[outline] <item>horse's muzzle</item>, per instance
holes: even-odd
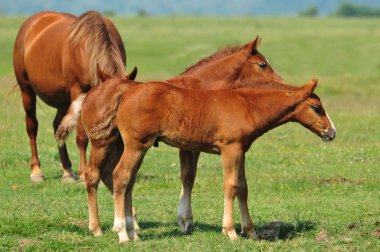
[[[335,130],[331,128],[330,128],[326,130],[322,133],[322,140],[325,142],[331,141],[334,140],[334,139],[336,135],[336,130]]]

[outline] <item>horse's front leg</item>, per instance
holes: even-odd
[[[88,144],[88,138],[83,127],[81,120],[79,119],[77,126],[77,132],[76,141],[77,147],[79,151],[79,159],[80,157],[79,164],[78,175],[80,181],[84,181],[85,179],[86,159],[86,151]]]
[[[237,240],[238,238],[234,225],[233,211],[234,199],[241,187],[239,179],[240,174],[244,168],[244,152],[240,146],[227,146],[222,149],[223,171],[223,179],[224,201],[223,229],[223,233],[232,240]]]
[[[61,170],[63,171],[62,182],[73,182],[75,181],[75,177],[72,170],[71,166],[71,162],[69,158],[66,146],[66,144],[61,145],[63,146],[58,146],[59,153],[61,162]],[[67,111],[67,108],[63,109],[58,109],[55,118],[53,122],[54,134],[56,134],[57,129],[62,119],[65,115]]]
[[[248,196],[248,188],[245,175],[245,157],[243,154],[243,161],[241,162],[241,166],[239,167],[238,176],[238,186],[237,195],[239,203],[240,212],[241,220],[241,227],[242,231],[241,232],[242,236],[244,236],[250,239],[256,240],[258,237],[254,228],[252,220],[250,216],[247,202]]]
[[[178,210],[178,223],[181,229],[184,234],[191,234],[193,227],[193,216],[191,204],[191,195],[196,175],[197,165],[198,159],[201,152],[193,151],[195,152],[190,151],[180,150],[179,154],[181,166],[181,175],[182,187],[179,205]]]
[[[85,171],[85,177],[87,193],[88,202],[89,220],[89,229],[91,233],[95,236],[101,236],[102,234],[100,224],[98,211],[97,196],[97,190],[100,179],[101,165],[107,153],[107,148],[103,146],[99,148],[97,145],[93,145],[90,155],[90,161]]]

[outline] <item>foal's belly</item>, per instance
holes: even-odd
[[[215,144],[209,143],[202,141],[185,139],[181,139],[177,138],[178,139],[172,139],[165,137],[159,137],[158,141],[162,141],[171,146],[176,147],[180,149],[191,151],[199,151],[214,154],[220,154],[221,152],[219,147]]]

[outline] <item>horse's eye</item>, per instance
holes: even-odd
[[[311,107],[315,113],[317,113],[319,116],[322,112],[322,106],[320,105],[311,105]]]
[[[258,66],[262,69],[265,69],[267,66],[268,65],[264,62],[260,62],[259,64],[258,62]]]

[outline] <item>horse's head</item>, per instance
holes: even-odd
[[[258,50],[261,39],[257,36],[254,40],[244,46],[226,48],[222,49],[207,57],[202,59],[180,75],[192,76],[200,80],[206,80],[206,88],[210,88],[215,87],[212,81],[224,81],[226,86],[218,87],[219,88],[227,88],[232,84],[246,85],[250,86],[267,81],[281,83],[286,83],[273,68],[266,58]]]
[[[336,130],[333,123],[324,108],[319,97],[313,92],[316,87],[318,81],[314,80],[302,88],[305,92],[305,98],[295,109],[291,120],[298,122],[322,138],[324,142],[331,141],[335,138],[336,134]]]
[[[245,82],[252,80],[252,79],[267,80],[285,84],[285,81],[283,79],[272,66],[263,54],[258,51],[258,47],[261,42],[261,37],[260,39],[258,35],[254,40],[249,43],[240,50],[235,57],[241,59],[242,63],[239,70],[238,80]]]

